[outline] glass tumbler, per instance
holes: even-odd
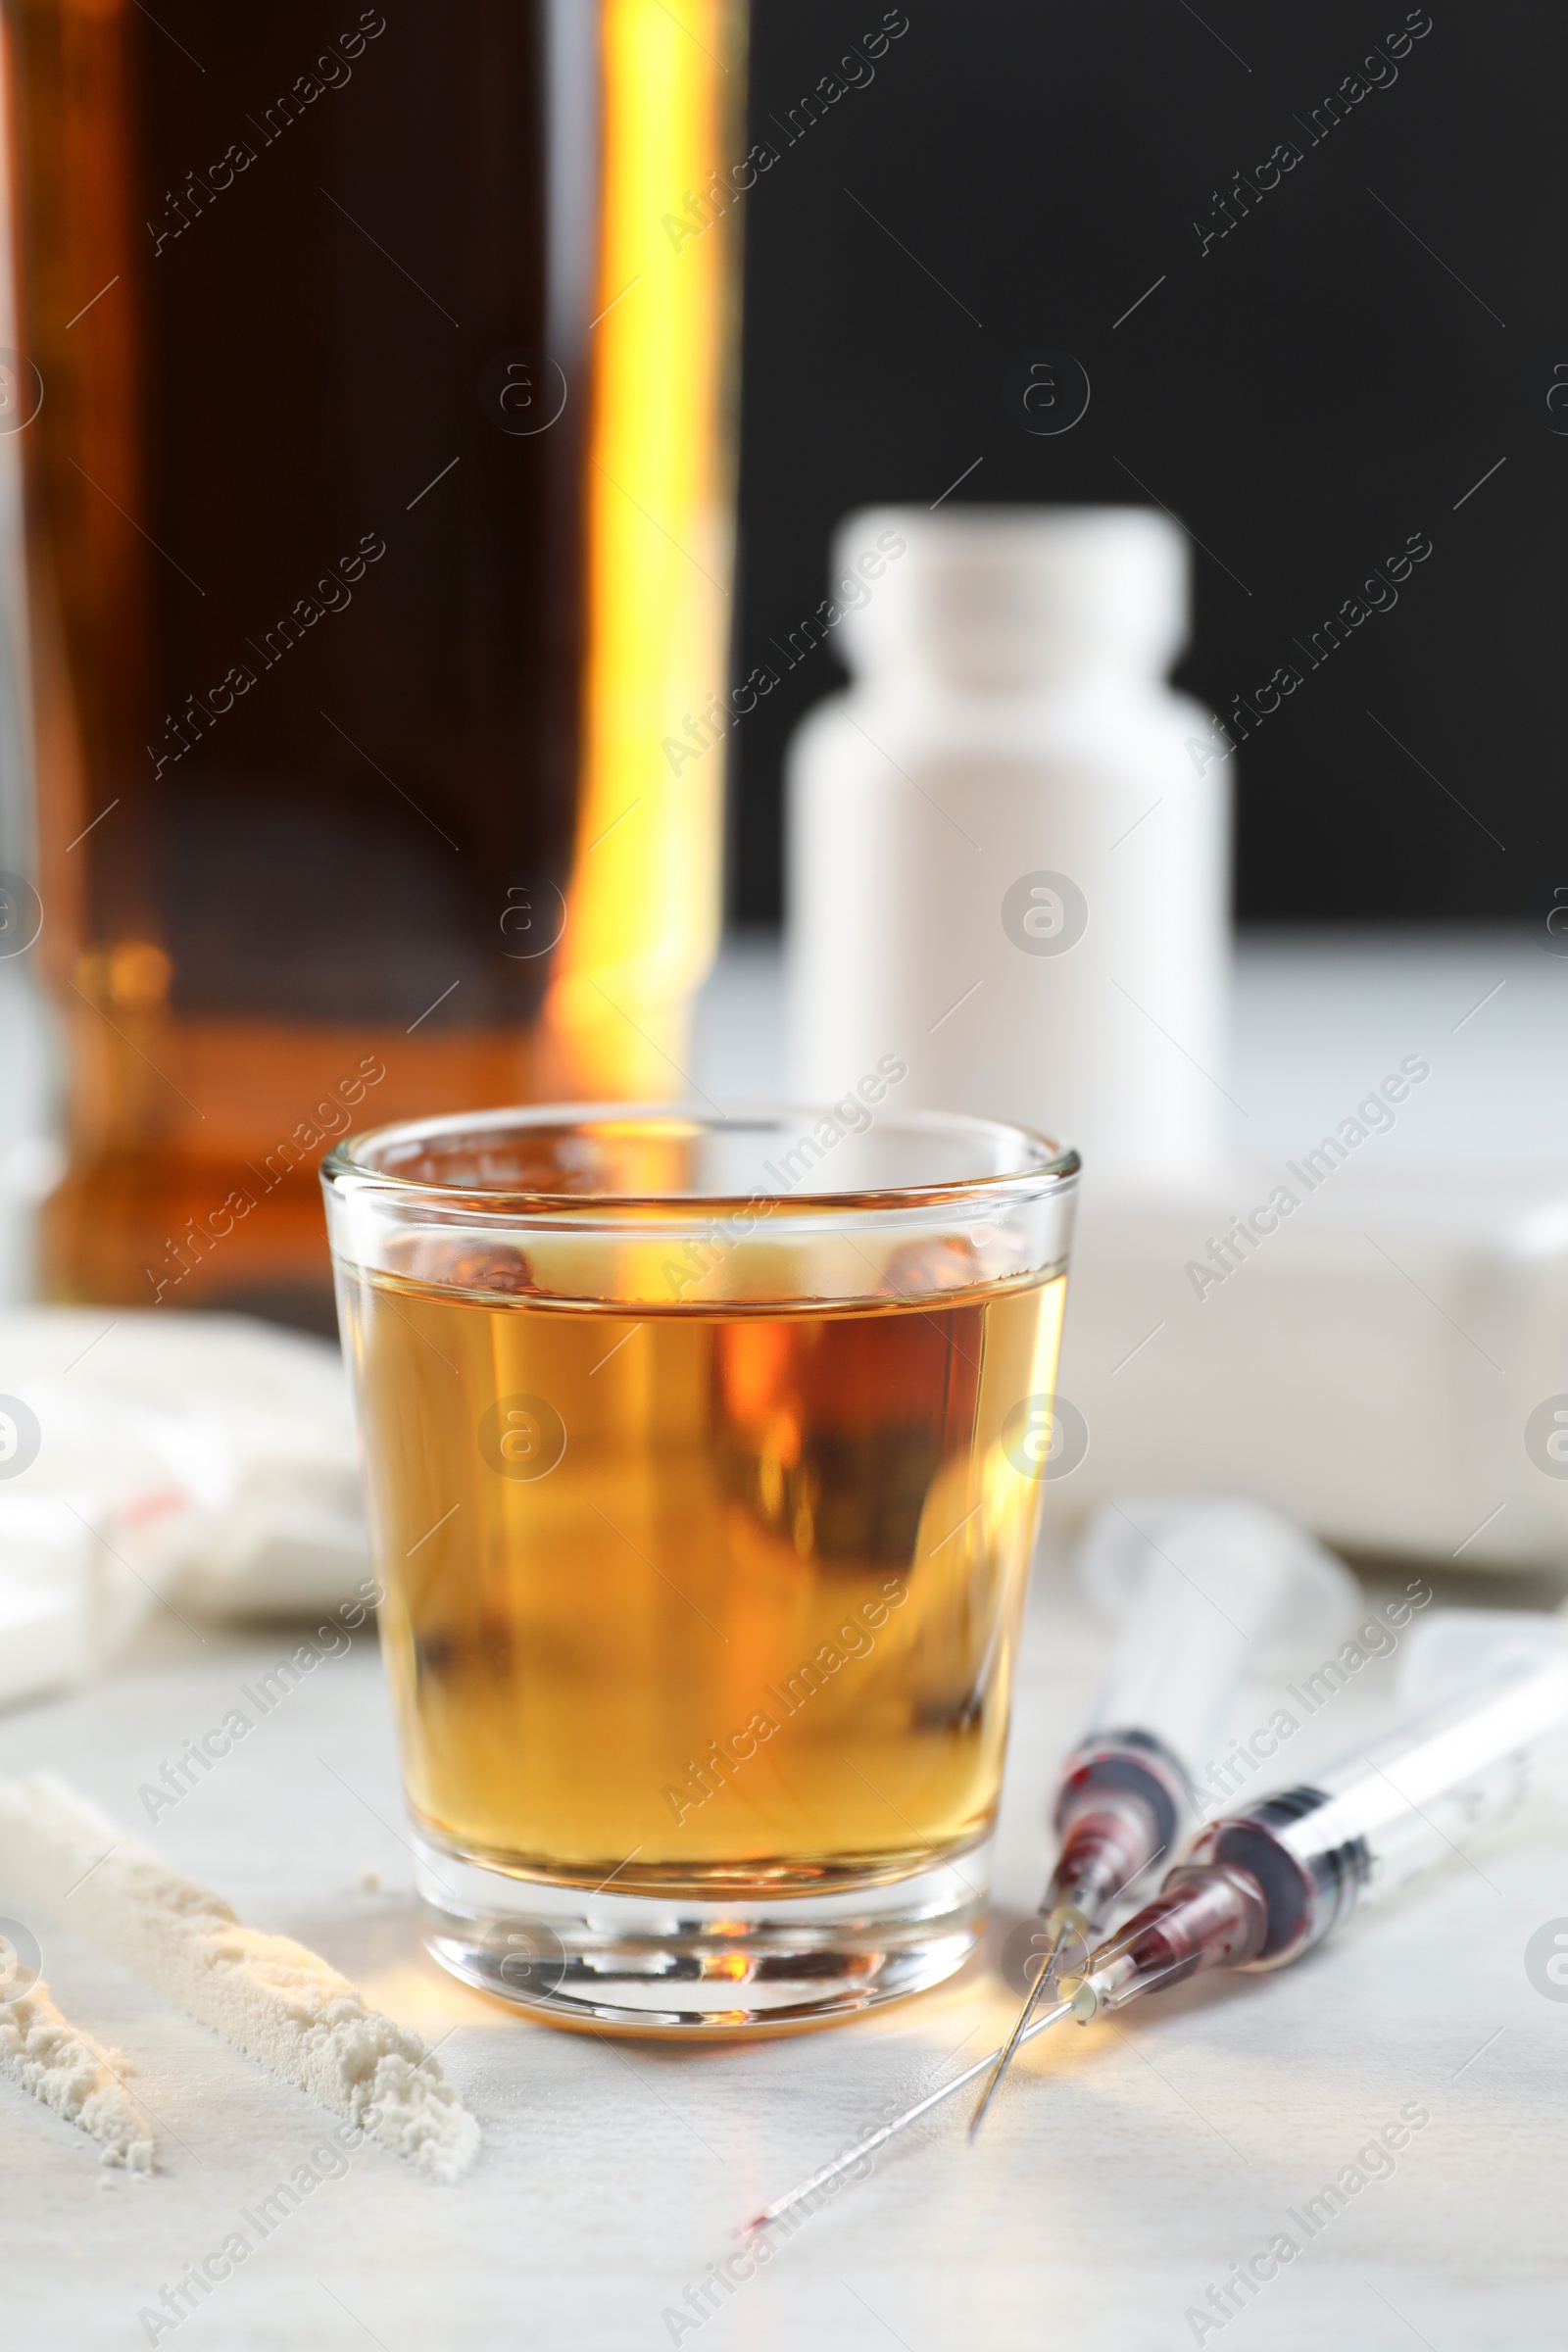
[[[983,1922],[1015,1647],[1046,1469],[1060,1435],[1054,1393],[1077,1158],[1055,1143],[1005,1125],[890,1108],[904,1066],[892,1056],[830,1109],[697,1115],[685,1107],[528,1107],[405,1124],[342,1140],[322,1170],[390,1678],[429,1948],[456,1975],[555,2021],[684,2036],[772,2031],[832,2019],[933,1984],[961,1964]]]

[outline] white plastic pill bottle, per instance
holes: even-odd
[[[1137,508],[957,508],[939,513],[893,507],[853,514],[836,536],[833,576],[836,634],[854,683],[808,713],[794,738],[786,770],[789,1084],[800,1101],[830,1101],[886,1054],[907,1064],[898,1102],[1022,1122],[1078,1145],[1091,1179],[1137,1182],[1195,1174],[1222,1157],[1233,1114],[1227,1096],[1230,809],[1234,758],[1213,716],[1165,683],[1187,631],[1187,541],[1161,514]]]

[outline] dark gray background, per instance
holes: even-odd
[[[1431,0],[1432,30],[1314,146],[1311,114],[1411,12],[1322,0],[1309,11],[1202,0],[1096,0],[1092,8],[1016,0],[907,0],[909,27],[858,88],[787,147],[788,114],[883,12],[835,0],[755,0],[750,135],[771,135],[780,157],[748,199],[738,674],[763,660],[826,593],[826,539],[844,510],[873,499],[929,504],[978,457],[962,500],[1138,502],[1129,467],[1196,535],[1194,641],[1179,680],[1215,706],[1295,661],[1304,686],[1240,749],[1238,914],[1251,920],[1510,919],[1539,928],[1568,862],[1561,819],[1560,685],[1568,609],[1568,439],[1551,431],[1545,394],[1553,363],[1568,360],[1561,119],[1568,82],[1568,15],[1558,6]],[[744,922],[777,918],[780,761],[790,727],[842,674],[828,646],[812,653],[736,732],[732,793],[731,913]],[[1094,387],[1084,421],[1056,439],[1028,435],[1006,391],[1009,365],[1052,348],[1077,354]],[[1389,612],[1373,615],[1315,672],[1296,648],[1415,531],[1435,544]],[[1212,225],[1215,194],[1294,137],[1303,161],[1202,257],[1194,218]]]

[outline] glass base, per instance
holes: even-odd
[[[954,1974],[971,1951],[984,1923],[993,1847],[989,1839],[917,1874],[816,1893],[738,1896],[721,1901],[584,1889],[523,1878],[476,1864],[416,1833],[416,1878],[427,1948],[454,1975],[553,2024],[667,2037],[760,2035],[826,2024],[926,1989]]]

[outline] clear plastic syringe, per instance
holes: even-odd
[[[1547,1622],[1534,1659],[1517,1654],[1493,1664],[1436,1707],[1319,1778],[1210,1825],[1198,1838],[1187,1861],[1168,1874],[1157,1896],[1090,1956],[1080,1974],[1062,1981],[1060,2009],[1083,2020],[1212,1967],[1269,1970],[1292,1962],[1324,1938],[1355,1909],[1462,1851],[1462,1838],[1508,1816],[1529,1791],[1534,1761],[1568,1726],[1568,1647],[1559,1625]]]
[[[1463,1852],[1463,1838],[1505,1818],[1525,1799],[1539,1757],[1568,1737],[1568,1632],[1559,1618],[1519,1618],[1536,1632],[1534,1655],[1521,1645],[1490,1660],[1461,1688],[1377,1743],[1356,1751],[1312,1785],[1289,1790],[1213,1824],[1201,1834],[1188,1862],[1169,1872],[1159,1893],[1060,1985],[1061,1998],[1025,2031],[1029,2040],[1070,2015],[1082,2022],[1213,1967],[1270,1970],[1300,1957],[1362,1905]],[[899,2132],[971,2082],[995,2062],[992,2053],[835,2158],[745,2225],[747,2232],[767,2224],[865,2159]]]
[[[1079,1576],[1091,1596],[1124,1625],[1086,1732],[1060,1768],[1054,1818],[1059,1850],[1031,1939],[1033,1981],[978,2104],[970,2129],[974,2134],[1064,1955],[1081,1962],[1117,1902],[1183,1849],[1197,1822],[1196,1774],[1223,1725],[1244,1673],[1257,1670],[1265,1643],[1290,1663],[1337,1638],[1360,1597],[1349,1572],[1302,1532],[1262,1507],[1236,1497],[1202,1496],[1170,1501],[1136,1498],[1107,1506],[1091,1526],[1080,1552]]]

